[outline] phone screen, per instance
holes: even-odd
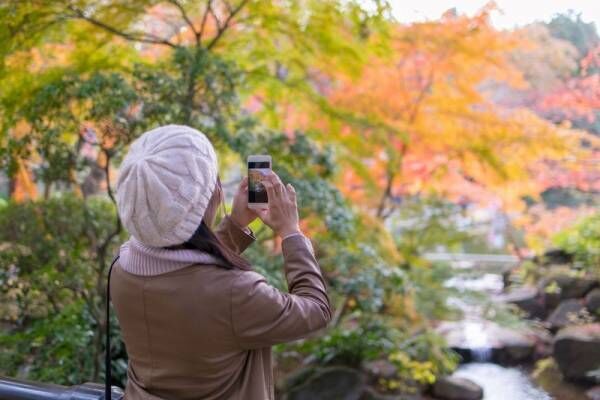
[[[262,183],[263,173],[270,172],[271,166],[269,161],[250,161],[248,164],[248,203],[268,203],[268,198],[266,190]]]

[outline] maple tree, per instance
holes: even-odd
[[[600,110],[600,45],[590,51],[580,62],[580,70],[579,75],[566,80],[552,90],[547,93],[538,100],[537,108],[548,118],[558,122],[565,120],[575,120],[579,118],[586,119],[588,123],[594,123],[598,118],[598,110]]]
[[[529,87],[518,91],[510,90],[503,96],[502,103],[508,107],[527,106],[541,116],[560,126],[578,128],[571,134],[578,139],[580,148],[559,162],[550,160],[539,162],[531,167],[542,196],[530,206],[514,222],[526,232],[529,246],[539,251],[549,244],[549,237],[593,211],[593,201],[580,198],[592,198],[599,188],[598,183],[600,175],[600,144],[597,137],[588,133],[599,134],[598,110],[600,105],[597,100],[600,89],[598,85],[598,50],[594,45],[597,41],[597,34],[578,18],[573,20],[571,15],[555,18],[547,30],[543,24],[523,28],[536,50],[529,50],[528,58],[517,52],[514,57],[520,69],[524,71]],[[589,53],[580,57],[574,46],[579,50],[590,49]]]
[[[525,85],[520,73],[509,61],[507,54],[521,44],[514,35],[496,31],[489,23],[489,9],[483,9],[477,16],[469,17],[448,13],[439,21],[420,23],[397,27],[393,34],[393,51],[389,57],[373,60],[358,80],[342,80],[326,94],[333,104],[352,114],[360,123],[344,125],[332,136],[341,143],[353,143],[346,159],[355,168],[347,170],[340,186],[352,198],[367,201],[367,207],[375,208],[380,218],[389,215],[403,196],[439,194],[453,201],[478,201],[484,203],[500,197],[507,209],[522,209],[521,198],[527,194],[536,195],[540,190],[529,167],[538,160],[547,159],[559,160],[574,151],[576,140],[568,131],[542,119],[526,108],[503,108],[486,95],[486,86],[498,81],[513,86]]]
[[[247,154],[268,152],[277,160],[277,172],[301,192],[301,211],[319,244],[319,257],[334,289],[332,296],[338,302],[354,302],[347,315],[357,308],[374,311],[382,308],[387,294],[399,280],[384,279],[399,268],[400,258],[384,229],[379,238],[368,235],[373,229],[363,230],[364,240],[357,246],[347,242],[360,222],[331,181],[334,168],[330,147],[315,144],[307,135],[298,131],[293,137],[260,124],[241,104],[260,93],[263,102],[262,111],[256,113],[264,121],[269,121],[270,107],[281,93],[308,102],[317,94],[309,82],[303,83],[315,63],[335,63],[350,74],[362,60],[356,57],[378,13],[365,12],[356,4],[318,1],[281,4],[241,1],[234,4],[226,1],[190,2],[95,2],[25,1],[13,5],[7,30],[0,31],[10,45],[0,49],[5,55],[0,73],[2,113],[0,117],[1,163],[11,178],[31,180],[42,189],[44,201],[10,204],[2,215],[8,221],[19,222],[13,215],[33,215],[27,224],[5,225],[4,238],[34,249],[44,267],[40,274],[32,274],[28,267],[33,261],[17,251],[2,262],[18,264],[18,282],[29,289],[21,301],[27,304],[36,293],[47,299],[60,299],[46,325],[44,319],[49,309],[20,308],[26,316],[36,312],[33,322],[19,314],[13,322],[18,335],[13,338],[1,337],[2,343],[10,343],[7,365],[18,369],[33,334],[50,341],[54,340],[52,327],[76,316],[84,329],[73,341],[79,340],[91,349],[83,372],[93,380],[100,378],[103,331],[106,324],[101,312],[105,299],[104,278],[110,259],[125,235],[113,204],[96,204],[97,195],[105,191],[107,201],[114,203],[115,167],[131,142],[144,131],[159,124],[186,123],[205,132],[222,156],[224,173]],[[281,282],[280,261],[267,231],[258,227],[257,235],[267,241],[267,251],[251,251],[248,256],[274,283]],[[64,215],[64,207],[76,207],[78,218],[68,230],[50,232],[47,221],[34,218],[45,208],[57,210],[47,215],[49,219]],[[56,282],[56,261],[62,254],[71,258],[64,272],[73,276],[72,294],[45,282]],[[43,377],[47,360],[40,356],[31,375]],[[103,223],[99,232],[84,227],[101,216]],[[72,240],[77,251],[66,254],[59,247]],[[45,249],[37,233],[58,245]],[[71,192],[76,197],[59,201],[63,192]],[[70,343],[67,351],[74,352],[81,343]],[[264,43],[265,34],[275,44],[271,47]],[[61,380],[76,379],[65,375],[56,370]],[[348,273],[340,276],[336,271],[346,269]],[[20,292],[12,287],[6,293]],[[33,173],[21,178],[23,171]]]

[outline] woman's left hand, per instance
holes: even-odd
[[[252,209],[248,208],[248,178],[244,177],[240,184],[234,197],[230,217],[233,222],[242,228],[246,227],[257,218],[257,214]]]

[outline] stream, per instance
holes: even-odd
[[[475,302],[470,302],[460,298],[453,298],[448,301],[463,311],[465,317],[460,322],[462,347],[470,349],[472,362],[462,364],[453,375],[469,379],[483,388],[484,392],[483,400],[582,400],[587,399],[582,391],[572,385],[562,382],[559,376],[550,377],[552,384],[547,386],[551,389],[541,387],[532,379],[530,371],[531,366],[523,366],[507,367],[492,363],[492,349],[495,338],[489,334],[490,330],[486,328],[488,323],[481,316],[481,306]],[[463,291],[474,291],[491,295],[502,293],[504,285],[502,277],[502,268],[492,269],[486,268],[479,273],[475,273],[474,266],[468,268],[458,267],[465,272],[447,281],[447,286]]]
[[[483,388],[484,392],[484,400],[547,400],[554,399],[548,393],[533,384],[526,372],[514,367],[508,368],[490,363],[468,363],[459,368],[455,375],[460,377],[467,378],[475,382]]]

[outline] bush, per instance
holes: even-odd
[[[360,367],[362,362],[374,359],[391,350],[394,346],[394,331],[381,322],[373,320],[360,324],[354,329],[346,327],[337,327],[331,330],[322,338],[310,340],[303,343],[298,348],[302,353],[312,355],[317,363],[322,365],[337,364],[341,364],[352,367]]]
[[[0,375],[18,376],[61,384],[78,384],[84,381],[97,380],[102,376],[104,285],[106,269],[116,251],[117,242],[125,238],[123,233],[115,235],[116,210],[110,201],[102,197],[83,199],[71,194],[66,194],[43,200],[20,203],[10,202],[0,209],[0,317],[7,328],[0,331]],[[115,354],[123,354],[117,340]],[[122,372],[116,378],[124,380],[125,376]]]
[[[593,273],[600,275],[600,212],[584,219],[574,226],[561,232],[554,237],[554,243],[560,248],[575,255],[575,260],[579,262],[583,268]]]
[[[380,382],[386,389],[406,388],[412,386],[415,382],[419,384],[432,384],[438,376],[450,373],[456,368],[458,361],[458,356],[446,346],[445,340],[435,332],[427,330],[416,333],[407,332],[393,327],[393,321],[371,315],[350,322],[344,326],[338,326],[331,330],[323,337],[306,341],[296,346],[296,350],[303,354],[308,354],[310,359],[321,365],[329,365],[340,364],[356,368],[360,367],[364,362],[379,359],[386,359],[397,367],[397,377]]]

